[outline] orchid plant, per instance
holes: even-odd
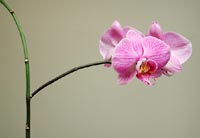
[[[66,76],[78,70],[93,66],[100,65],[104,64],[105,67],[114,69],[118,75],[118,84],[126,84],[130,82],[135,76],[140,80],[147,85],[151,85],[155,84],[155,80],[163,75],[167,76],[171,76],[181,71],[182,69],[182,64],[186,62],[190,57],[192,53],[192,44],[188,39],[181,35],[175,32],[164,32],[159,24],[155,22],[151,24],[151,25],[146,35],[138,30],[132,27],[128,26],[122,27],[118,21],[114,21],[110,28],[109,28],[103,33],[99,42],[99,47],[100,53],[103,57],[103,61],[88,64],[76,67],[69,70],[47,82],[42,85],[33,92],[30,92],[30,71],[27,45],[25,37],[16,15],[14,11],[10,7],[4,0],[0,0],[0,2],[9,12],[13,18],[15,22],[19,32],[21,38],[24,54],[25,69],[26,79],[26,119],[25,138],[31,138],[31,99],[43,89],[49,85]]]

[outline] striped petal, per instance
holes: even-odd
[[[144,38],[143,42],[143,46],[144,52],[143,57],[145,57],[152,60],[156,62],[158,66],[158,70],[159,69],[165,65],[166,65],[169,60],[170,56],[170,50],[169,46],[162,41],[154,37],[148,36]]]
[[[183,36],[177,33],[173,32],[167,32],[163,34],[162,39],[165,42],[170,46],[171,50],[171,52],[175,55],[178,60],[179,60],[180,64],[182,64],[187,61],[190,57],[192,53],[192,45],[190,41]]]
[[[148,35],[158,38],[160,38],[163,32],[162,33],[162,28],[161,27],[157,22],[153,22],[155,23],[152,23],[149,29],[148,34]]]
[[[121,84],[125,84],[129,82],[133,77],[135,73],[135,67],[137,62],[140,57],[140,53],[136,53],[138,52],[134,50],[137,49],[140,47],[142,49],[141,43],[137,43],[137,45],[133,44],[133,42],[126,38],[121,41],[120,42],[117,46],[113,55],[112,62],[112,64],[117,73],[119,74],[118,81]],[[138,50],[141,51],[143,50]]]

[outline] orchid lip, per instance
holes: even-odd
[[[146,73],[150,74],[154,73],[157,69],[157,64],[152,60],[147,59],[149,60],[145,59],[147,58],[143,58],[137,62],[136,66],[136,70],[137,70],[139,74],[143,74]]]
[[[141,66],[140,67],[140,71],[141,73],[145,73],[149,71],[150,70],[150,66],[146,63],[148,62],[143,62]]]

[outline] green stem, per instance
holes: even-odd
[[[23,47],[24,57],[25,66],[26,82],[26,129],[25,127],[26,131],[26,138],[30,138],[30,119],[31,121],[30,116],[31,112],[30,107],[31,107],[30,90],[30,74],[29,61],[28,54],[27,45],[26,41],[25,36],[20,25],[16,15],[15,13],[10,7],[4,0],[0,0],[0,2],[9,12],[13,18],[17,27],[17,28],[19,32]]]
[[[41,91],[43,89],[51,84],[68,75],[72,73],[81,69],[82,69],[86,68],[103,64],[111,64],[111,61],[103,61],[87,64],[76,67],[69,70],[58,76],[47,82],[41,86],[37,89],[30,95],[30,74],[29,61],[28,54],[27,45],[26,41],[25,36],[20,25],[15,13],[10,7],[4,0],[0,0],[0,2],[9,12],[13,18],[16,24],[17,28],[19,32],[23,47],[24,57],[25,66],[26,80],[26,129],[25,127],[26,134],[26,138],[30,138],[31,136],[31,128],[30,130],[31,122],[31,98]]]

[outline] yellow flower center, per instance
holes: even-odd
[[[147,62],[142,62],[141,66],[140,67],[140,73],[145,73],[149,71],[150,69],[149,63],[148,65]]]

